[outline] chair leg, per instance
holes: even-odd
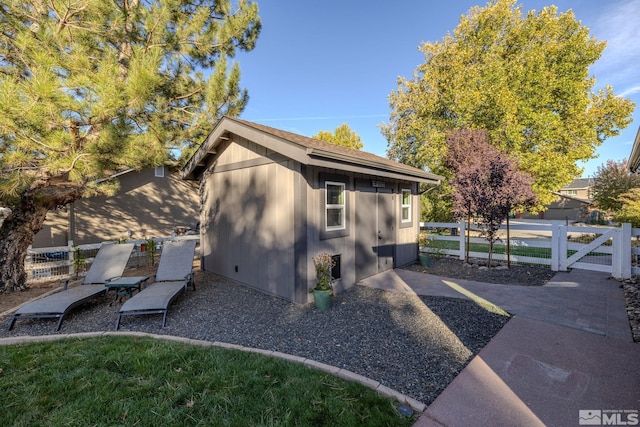
[[[166,322],[167,314],[168,310],[165,310],[163,314],[163,322],[162,327],[164,328],[166,326]]]
[[[116,327],[116,331],[119,330],[119,326],[121,318],[121,313],[119,313],[117,318]]]
[[[60,330],[61,326],[64,316],[65,315],[61,315],[59,319],[58,323],[55,330],[56,330],[56,332]]]
[[[9,326],[8,330],[10,331],[12,330],[17,319],[17,317],[18,316],[14,315],[11,320]]]

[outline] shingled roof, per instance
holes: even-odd
[[[221,119],[208,137],[188,162],[183,169],[183,176],[187,179],[198,179],[200,175],[209,165],[212,157],[216,155],[216,147],[224,140],[228,139],[228,133],[237,134],[269,149],[280,153],[304,164],[322,166],[338,169],[421,182],[439,183],[443,179],[441,176],[370,153],[341,146],[245,120],[225,116]]]
[[[576,189],[587,189],[593,186],[594,184],[594,179],[592,178],[576,178],[568,185],[562,188],[561,190]]]

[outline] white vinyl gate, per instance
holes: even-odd
[[[613,277],[626,279],[634,275],[640,275],[640,229],[632,229],[630,224],[623,224],[619,227],[573,226],[566,225],[565,221],[555,221],[548,223],[523,221],[513,221],[510,228],[512,232],[510,241],[513,247],[518,245],[533,248],[545,248],[547,256],[536,256],[534,252],[511,255],[511,262],[528,264],[547,265],[554,271],[567,271],[574,268],[610,273]],[[466,247],[466,223],[462,221],[455,223],[421,223],[421,230],[438,229],[454,229],[457,233],[449,235],[430,234],[428,239],[458,242],[455,249],[441,249],[421,248],[426,252],[436,252],[465,259]],[[473,258],[487,258],[487,253],[471,251],[469,255]],[[493,260],[506,260],[506,255],[494,253]],[[483,238],[471,237],[471,244],[486,242]],[[594,239],[588,243],[581,242],[578,236],[587,236]],[[514,234],[520,235],[514,239]],[[501,231],[504,232],[504,223]]]
[[[575,268],[594,271],[599,271],[608,273],[615,277],[627,278],[631,276],[631,249],[630,245],[631,237],[631,224],[624,224],[619,228],[557,226],[552,235],[554,239],[558,239],[557,246],[552,242],[552,247],[558,247],[556,259],[552,261],[552,270],[555,270],[555,260],[559,271],[566,271],[570,268]],[[586,244],[569,242],[568,236],[570,232],[591,233],[598,235],[594,240]]]

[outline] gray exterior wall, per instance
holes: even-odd
[[[341,256],[341,278],[336,281],[335,288],[338,292],[354,285],[360,278],[415,261],[417,257],[417,238],[419,231],[419,199],[417,183],[402,183],[388,179],[382,180],[373,176],[351,173],[335,169],[303,165],[231,133],[230,139],[217,148],[217,156],[214,165],[203,175],[201,224],[203,236],[201,244],[204,269],[232,279],[259,290],[298,303],[312,302],[312,296],[309,292],[316,284],[313,257],[323,252]],[[337,232],[325,232],[325,181],[345,182],[346,192],[346,228]],[[375,201],[378,196],[384,201],[385,245],[386,254],[381,265],[370,263],[379,250],[378,228],[367,215],[359,221],[357,211],[362,203]],[[412,190],[412,223],[400,224],[400,191],[404,187]],[[372,207],[363,205],[363,213]],[[357,267],[358,261],[367,268]],[[363,258],[365,252],[372,256]]]
[[[283,160],[272,152],[243,138],[234,136],[233,142],[229,141],[219,149],[220,154],[214,167],[205,176],[203,191],[203,208],[201,222],[204,269],[235,280],[270,294],[281,296],[292,301],[296,300],[295,245],[295,179],[299,172],[299,165],[290,160]]]
[[[411,221],[407,223],[401,222],[401,201],[396,202],[396,215],[398,227],[398,231],[396,241],[396,251],[395,266],[400,267],[417,261],[418,253],[418,238],[420,230],[419,221],[420,223],[420,196],[418,192],[419,188],[418,183],[405,183],[399,183],[397,190],[398,198],[401,197],[401,193],[402,189],[410,189],[412,192],[411,215]]]
[[[46,219],[41,229],[34,237],[32,247],[37,248],[43,247],[66,246],[70,240],[69,225],[70,210],[72,206],[68,206],[63,208],[48,212]]]
[[[87,244],[126,238],[128,229],[132,231],[134,239],[170,236],[176,227],[182,226],[191,227],[195,226],[199,219],[200,203],[197,186],[192,182],[185,181],[165,166],[164,177],[156,177],[153,167],[139,172],[133,171],[119,176],[120,190],[113,196],[98,196],[79,200],[64,209],[48,213],[43,229],[35,236],[33,247],[66,246],[69,240],[73,240],[75,244]]]

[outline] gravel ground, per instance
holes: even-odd
[[[293,354],[343,368],[378,381],[429,405],[468,363],[508,321],[508,317],[488,313],[471,301],[434,297],[419,297],[356,286],[332,299],[333,307],[327,311],[318,311],[312,304],[298,306],[239,285],[209,273],[196,272],[196,291],[189,290],[170,307],[166,328],[161,328],[161,315],[129,316],[123,318],[120,330],[173,335],[202,340],[217,341]],[[60,333],[114,330],[119,303],[109,306],[105,298],[75,310],[66,317]],[[23,319],[17,322],[13,331],[0,330],[0,337],[54,334],[55,321]]]
[[[625,281],[622,285],[625,297],[627,314],[629,319],[632,333],[633,341],[640,343],[640,287],[637,276]]]

